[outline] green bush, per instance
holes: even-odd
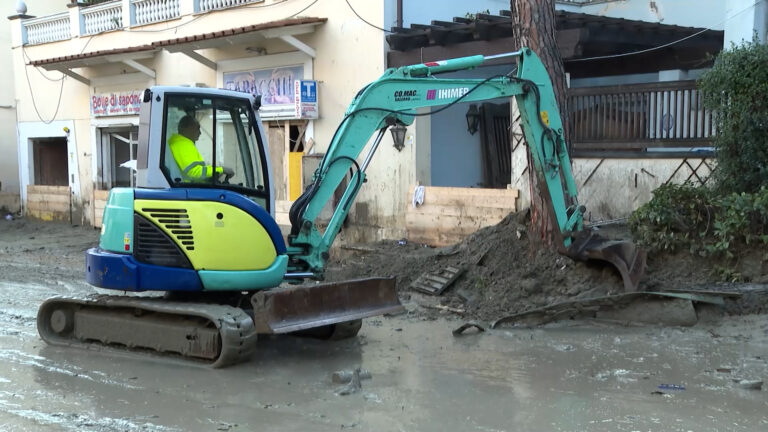
[[[635,238],[643,245],[655,251],[673,251],[683,248],[687,248],[696,243],[700,238],[700,232],[708,230],[708,226],[712,218],[712,205],[710,201],[711,191],[703,187],[698,187],[688,184],[665,184],[653,191],[653,199],[638,209],[630,216],[628,224]]]
[[[698,86],[703,96],[704,105],[715,113],[714,119],[716,130],[714,141],[718,163],[714,174],[718,188],[725,192],[758,192],[762,186],[768,186],[768,46],[755,41],[733,46],[729,50],[725,50],[718,55],[712,68],[699,81]]]
[[[768,187],[764,187],[754,193],[737,193],[721,194],[711,189],[703,187],[695,187],[689,184],[678,185],[668,184],[660,187],[655,191],[653,199],[634,212],[629,219],[629,226],[638,242],[653,251],[673,251],[685,249],[703,256],[712,256],[734,258],[742,248],[750,246],[765,247],[768,243]]]

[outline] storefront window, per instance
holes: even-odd
[[[135,187],[135,174],[138,132],[138,127],[105,128],[100,129],[100,142],[98,148],[98,184],[100,189],[107,190],[116,187]]]

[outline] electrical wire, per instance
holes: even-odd
[[[41,69],[37,67],[35,67],[35,71],[36,69],[40,75],[47,80],[53,82],[57,82],[63,80],[66,76],[67,75],[62,73],[61,77],[55,79],[53,78],[48,77],[47,75],[43,73]],[[23,56],[25,59],[27,63],[23,66],[28,67],[32,61],[31,59],[26,52],[24,45],[21,46]]]
[[[41,122],[45,124],[51,124],[55,119],[58,113],[62,99],[64,83],[64,78],[66,78],[66,74],[60,81],[60,89],[57,103],[55,112],[50,120],[44,120],[37,106],[32,89],[31,83],[28,74],[27,67],[28,65],[24,64],[24,69],[26,80],[30,94],[32,102],[33,107],[37,115]]]
[[[59,110],[62,99],[64,83],[64,79],[68,76],[62,72],[62,76],[57,79],[53,79],[44,74],[40,68],[36,66],[33,66],[43,78],[49,81],[56,82],[61,82],[59,96],[56,105],[56,109],[52,118],[48,121],[44,120],[37,107],[32,90],[30,80],[28,75],[27,68],[32,62],[31,58],[28,55],[24,46],[22,44],[22,53],[27,62],[24,66],[25,75],[33,105],[33,107],[39,119],[45,124],[49,124],[54,121]],[[93,37],[106,32],[107,30],[90,35],[88,39],[82,48],[79,54],[82,54],[93,39]]]
[[[314,0],[313,2],[304,8],[297,12],[293,14],[288,16],[287,18],[291,18],[296,16],[302,13],[310,8],[316,4],[319,0]]]
[[[725,19],[717,24],[703,29],[690,35],[674,41],[658,46],[646,49],[631,52],[583,58],[577,59],[565,60],[564,63],[571,63],[587,61],[623,57],[641,54],[658,50],[674,45],[709,31],[714,27],[719,26],[729,21],[739,15],[756,6],[760,3],[767,0],[757,0],[756,2]]]
[[[387,33],[392,33],[391,31],[377,26],[371,23],[361,16],[353,7],[350,3],[349,0],[345,0],[346,3],[351,11],[362,21],[369,26],[384,32]]]

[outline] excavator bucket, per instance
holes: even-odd
[[[564,254],[574,259],[584,261],[591,260],[606,261],[619,271],[623,281],[625,292],[634,292],[638,290],[638,284],[645,270],[646,252],[633,243],[628,241],[606,239],[593,232],[586,232],[582,235],[577,237]]]
[[[274,334],[291,333],[338,324],[352,322],[368,317],[399,313],[405,310],[397,296],[395,278],[371,278],[333,283],[275,289],[256,293],[251,299],[256,330],[260,334]]]

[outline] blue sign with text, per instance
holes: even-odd
[[[313,80],[300,80],[300,101],[303,103],[317,103],[317,82]]]

